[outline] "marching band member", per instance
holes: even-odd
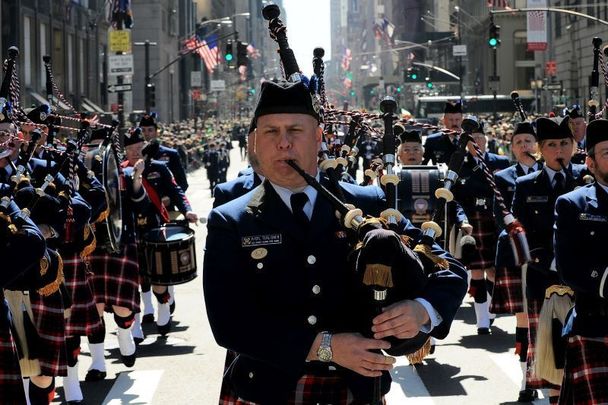
[[[527,265],[526,278],[526,297],[528,320],[527,389],[550,388],[550,403],[557,403],[559,387],[538,378],[532,373],[531,367],[535,358],[535,347],[539,315],[544,299],[546,289],[554,284],[559,284],[558,275],[555,271],[553,248],[553,230],[555,201],[561,195],[573,189],[577,184],[581,184],[581,172],[585,169],[584,165],[571,164],[570,160],[574,147],[573,136],[569,126],[569,117],[565,117],[559,124],[553,119],[541,117],[536,120],[536,127],[540,153],[545,162],[543,169],[517,178],[512,207],[513,213],[525,228],[532,259]]]
[[[435,165],[442,163],[448,163],[452,154],[457,148],[457,138],[455,134],[450,134],[438,133],[430,135],[426,138],[423,163],[426,164],[432,160]],[[443,126],[449,130],[460,131],[463,119],[462,103],[458,102],[446,102],[444,109],[444,114],[442,120]]]
[[[457,210],[457,221],[463,233],[474,236],[476,247],[465,259],[465,251],[463,254],[467,267],[471,272],[470,292],[475,301],[475,308],[477,331],[480,335],[490,334],[491,323],[488,298],[493,289],[495,253],[498,233],[493,210],[493,202],[494,192],[484,176],[479,160],[483,159],[491,173],[506,168],[509,164],[508,158],[490,153],[486,151],[486,138],[484,133],[483,124],[478,123],[477,128],[471,135],[484,155],[478,156],[476,151],[471,145],[467,145],[468,151],[457,182],[453,190],[455,199],[462,210]]]
[[[563,405],[608,403],[608,374],[605,369],[608,362],[608,285],[605,281],[608,273],[608,258],[602,245],[608,237],[608,119],[593,120],[587,127],[586,136],[587,166],[595,177],[596,182],[562,195],[556,201],[555,242],[555,255],[557,271],[562,280],[575,291],[575,306],[569,313],[562,333],[567,339],[563,382],[560,394],[559,403]]]
[[[520,365],[522,370],[522,380],[518,402],[532,402],[537,391],[527,388],[526,381],[528,338],[528,321],[524,306],[521,275],[521,267],[515,265],[507,233],[503,231],[499,236],[496,257],[496,277],[490,307],[490,312],[496,314],[515,314],[516,318],[515,345],[515,354],[519,356]],[[534,157],[538,150],[535,130],[529,122],[521,122],[516,125],[511,141],[513,157],[517,163],[494,174],[496,185],[504,199],[506,207],[510,209],[517,178],[536,171],[542,169],[542,164],[536,161]],[[500,220],[498,226],[503,226]]]
[[[580,105],[575,105],[566,110],[566,115],[569,117],[570,127],[576,143],[573,157],[572,158],[572,163],[581,164],[585,164],[585,136],[587,123],[583,114],[581,112]]]
[[[216,341],[238,355],[225,374],[220,404],[241,402],[270,404],[299,403],[348,403],[353,394],[365,402],[371,397],[372,377],[383,377],[382,394],[389,390],[389,373],[395,359],[373,351],[391,346],[383,338],[393,336],[409,339],[423,329],[438,337],[445,337],[466,289],[466,275],[463,269],[436,245],[433,251],[450,261],[450,269],[432,276],[420,299],[396,302],[374,319],[373,340],[354,333],[360,321],[355,316],[352,285],[348,280],[351,270],[346,259],[348,248],[346,239],[341,237],[332,206],[301,178],[284,160],[291,159],[313,176],[318,176],[317,156],[322,136],[317,109],[307,87],[302,82],[265,81],[255,113],[257,127],[254,134],[254,148],[266,181],[251,192],[214,209],[209,216],[203,279],[207,313]],[[366,212],[377,214],[383,201],[380,189],[339,183],[348,200],[359,204]],[[414,238],[420,235],[418,230],[404,223]]]

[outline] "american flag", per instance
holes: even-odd
[[[509,4],[508,0],[488,0],[487,4],[489,8],[498,9],[502,8],[510,10],[511,8]]]
[[[546,29],[545,22],[545,17],[546,11],[529,11],[528,14],[528,29],[534,31],[542,31]]]
[[[218,65],[219,49],[217,45],[217,34],[210,34],[207,38],[202,40],[196,35],[194,35],[185,41],[184,45],[187,51],[192,51],[198,53],[201,58],[204,62],[209,72],[212,72],[214,68]]]

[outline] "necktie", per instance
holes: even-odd
[[[554,177],[554,188],[555,194],[559,196],[560,195],[565,193],[565,184],[564,180],[565,180],[564,176],[561,172],[557,172]]]
[[[292,212],[297,223],[303,227],[307,227],[309,223],[309,218],[305,213],[303,208],[308,201],[308,198],[306,194],[302,192],[298,193],[291,194],[290,200]]]

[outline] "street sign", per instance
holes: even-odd
[[[467,56],[467,46],[465,45],[453,45],[453,56]]]
[[[191,74],[191,87],[202,87],[202,76],[201,71],[192,71]]]
[[[210,83],[210,90],[211,92],[216,91],[224,91],[225,89],[225,81],[223,80],[211,80]]]
[[[125,54],[123,55],[110,55],[108,58],[108,76],[114,76],[133,75],[134,70],[133,59],[133,54]]]
[[[550,91],[559,90],[562,88],[560,83],[551,83],[546,85],[546,89]]]
[[[127,83],[125,84],[112,84],[108,85],[107,89],[108,93],[114,93],[132,91],[132,85],[131,83]]]
[[[109,32],[109,42],[110,52],[131,52],[131,39],[130,30],[113,30]]]

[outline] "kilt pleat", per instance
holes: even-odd
[[[11,332],[9,325],[9,318],[8,308],[0,289],[0,399],[3,404],[21,404],[25,403],[25,396],[20,369],[17,351]]]
[[[495,282],[490,307],[490,312],[497,314],[514,314],[524,311],[523,301],[522,278],[521,267],[517,266],[501,266],[496,268]]]
[[[473,227],[473,231],[472,235],[476,242],[476,255],[467,267],[472,270],[479,270],[488,269],[494,267],[496,252],[496,247],[498,235],[498,230],[492,212],[475,211],[472,215],[468,217],[469,222]]]
[[[591,405],[608,403],[608,337],[590,338],[577,335],[568,338],[566,350],[566,357],[564,377],[559,403],[561,405]]]
[[[41,339],[44,344],[40,349],[39,360],[42,375],[49,376],[67,376],[67,351],[65,341],[65,322],[63,301],[59,290],[49,296],[42,296],[34,291],[30,291],[30,298],[35,325]]]
[[[99,249],[94,251],[88,258],[93,276],[93,286],[96,302],[106,304],[106,310],[110,311],[112,305],[123,307],[131,310],[134,312],[140,312],[139,277],[138,250],[136,243],[134,243],[124,245],[120,253],[116,254],[109,254]]]
[[[528,297],[527,301],[528,313],[528,335],[527,370],[526,382],[527,388],[534,389],[539,389],[546,388],[559,390],[560,386],[552,384],[545,380],[535,376],[533,372],[533,365],[535,358],[535,352],[536,338],[538,327],[540,311],[542,307],[544,300],[540,300],[537,298]]]
[[[97,310],[93,290],[91,273],[87,268],[85,261],[76,254],[62,255],[64,264],[64,273],[66,286],[71,295],[72,301],[72,305],[70,311],[70,315],[67,320],[65,334],[67,336],[90,336],[102,329],[102,321]]]

